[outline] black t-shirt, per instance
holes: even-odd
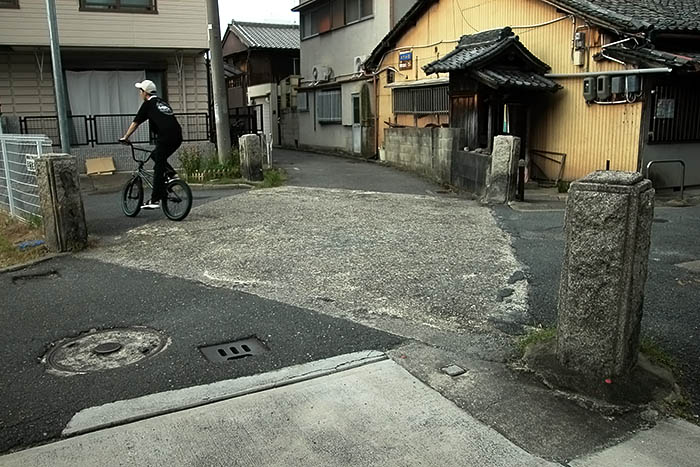
[[[159,97],[153,97],[143,102],[134,120],[135,123],[140,124],[148,120],[150,124],[151,131],[158,136],[159,141],[166,142],[173,141],[171,142],[181,141],[182,137],[182,130],[177,120],[173,115],[173,111],[169,104]]]

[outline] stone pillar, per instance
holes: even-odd
[[[570,188],[566,211],[566,244],[559,291],[557,345],[557,356],[560,363],[567,368],[586,375],[604,377],[626,375],[636,363],[638,351],[644,289],[646,279],[653,212],[654,192],[650,181],[635,172],[597,171],[573,183]]]
[[[48,247],[52,250],[61,252],[81,250],[87,246],[87,231],[84,212],[80,190],[76,158],[65,154],[46,154],[36,160],[37,166],[37,178],[44,229]]]
[[[518,163],[520,151],[520,138],[515,136],[501,135],[495,137],[491,157],[491,167],[489,175],[487,179],[487,187],[484,201],[488,203],[503,204],[515,199],[516,189]]]
[[[260,139],[257,135],[250,134],[239,137],[240,161],[240,168],[243,178],[250,181],[263,181],[263,160],[262,149]]]

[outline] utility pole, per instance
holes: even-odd
[[[46,0],[46,5],[50,40],[56,107],[57,111],[62,153],[70,154],[70,134],[66,102],[66,89],[63,77],[63,70],[60,51],[59,39],[55,5],[55,0]]]
[[[219,10],[217,0],[207,0],[208,28],[208,36],[211,64],[211,69],[213,89],[214,108],[217,142],[217,149],[219,160],[222,164],[228,159],[231,149],[227,95],[227,91],[224,76],[223,59],[220,27]]]

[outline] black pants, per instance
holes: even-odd
[[[155,202],[165,198],[166,194],[165,189],[165,173],[175,173],[174,169],[166,160],[178,149],[182,142],[180,139],[170,141],[159,141],[151,155],[154,162],[154,169],[153,192],[151,196],[151,201]]]

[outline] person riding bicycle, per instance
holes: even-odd
[[[180,147],[182,140],[182,128],[174,116],[172,109],[168,103],[156,95],[156,85],[149,79],[135,84],[143,102],[133,121],[120,141],[128,142],[129,138],[141,124],[148,120],[150,124],[151,131],[157,135],[156,147],[151,154],[154,164],[153,191],[150,200],[142,206],[147,209],[155,209],[159,207],[159,202],[166,197],[165,179],[166,173],[172,176],[176,172],[166,160]]]

